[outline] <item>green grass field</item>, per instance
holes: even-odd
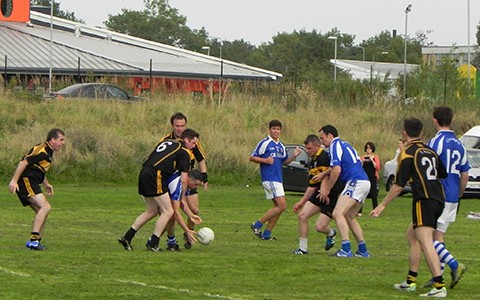
[[[29,251],[24,245],[29,236],[33,212],[21,206],[15,195],[8,194],[6,187],[0,190],[0,299],[144,299],[148,298],[167,299],[317,299],[325,297],[329,299],[410,299],[427,290],[419,288],[415,293],[403,294],[394,290],[392,284],[404,281],[408,268],[408,249],[404,235],[410,218],[410,197],[400,197],[393,202],[381,218],[375,219],[365,216],[360,219],[372,257],[368,259],[355,258],[347,259],[335,258],[328,255],[338,249],[337,245],[327,253],[324,249],[324,236],[316,233],[311,225],[308,255],[297,256],[290,253],[298,247],[296,215],[290,209],[299,198],[299,194],[288,194],[289,209],[282,217],[274,232],[277,241],[262,241],[254,238],[249,225],[272,205],[266,200],[259,184],[254,184],[250,188],[228,187],[212,185],[208,193],[201,191],[201,215],[204,221],[203,226],[211,227],[215,231],[216,239],[210,246],[194,245],[192,249],[179,252],[146,252],[144,244],[153,229],[153,221],[141,229],[133,242],[134,252],[125,251],[115,240],[129,228],[136,217],[144,208],[135,186],[119,187],[80,187],[68,185],[55,185],[56,195],[50,199],[53,206],[44,236],[47,251]],[[454,255],[467,265],[467,273],[454,290],[448,290],[450,299],[478,299],[479,265],[478,253],[480,221],[465,219],[468,211],[480,211],[480,199],[463,200],[456,223],[450,229],[447,236],[447,246]],[[420,284],[429,279],[428,269],[423,262],[418,279]],[[372,203],[368,199],[363,215],[370,213]],[[445,276],[449,286],[450,278],[448,267]],[[166,243],[162,237],[161,247]]]

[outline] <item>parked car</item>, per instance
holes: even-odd
[[[64,88],[58,91],[48,94],[43,98],[50,99],[56,99],[79,98],[90,98],[95,99],[110,100],[114,99],[123,100],[131,102],[141,100],[141,98],[129,95],[126,91],[116,86],[111,84],[99,83],[85,83],[81,84],[75,84]]]
[[[382,176],[385,186],[387,193],[391,188],[394,182],[396,173],[397,165],[397,161],[399,153],[398,151],[397,151],[393,159],[390,160],[385,163],[383,169],[383,174]],[[403,192],[401,193],[407,193],[411,192],[411,188],[409,184],[407,182],[407,185],[403,188]]]
[[[467,148],[471,148],[480,149],[480,126],[474,126],[465,133],[460,139],[460,140],[464,145]]]
[[[467,157],[471,168],[469,171],[469,179],[466,186],[463,198],[480,198],[480,150],[476,149],[467,149]]]
[[[297,157],[289,164],[283,166],[283,181],[284,191],[299,192],[304,193],[308,185],[308,166],[310,158],[309,158],[305,149],[303,145],[295,144],[286,144],[287,155],[289,156],[293,154],[294,151],[298,146],[301,150],[301,154]]]
[[[463,198],[480,198],[480,149],[466,149],[467,155],[468,160],[471,168],[469,171],[469,179],[464,193]],[[393,159],[385,163],[384,167],[383,178],[385,185],[387,191],[389,191],[394,182],[397,165],[397,160],[398,152]],[[408,184],[403,188],[403,193],[411,192],[411,188]]]

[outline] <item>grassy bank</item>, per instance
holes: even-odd
[[[235,93],[228,95],[221,104],[209,98],[193,98],[189,95],[158,96],[148,101],[130,104],[113,101],[70,100],[66,101],[35,101],[23,100],[11,94],[0,95],[0,139],[4,148],[0,155],[0,174],[5,182],[9,180],[21,156],[34,144],[42,141],[51,127],[60,127],[66,131],[67,144],[55,157],[54,165],[48,176],[57,182],[135,183],[141,163],[158,140],[170,130],[169,118],[172,113],[182,110],[188,117],[189,125],[200,132],[202,144],[206,150],[211,182],[230,184],[250,182],[257,180],[257,166],[248,162],[248,157],[256,144],[267,132],[269,120],[276,118],[283,122],[284,130],[282,140],[286,143],[302,143],[307,134],[316,133],[323,124],[331,123],[337,127],[342,138],[350,142],[361,152],[366,141],[373,141],[383,163],[391,158],[396,148],[396,142],[400,136],[402,120],[406,117],[416,116],[425,122],[425,137],[434,135],[430,112],[435,103],[428,102],[406,105],[378,100],[362,105],[358,104],[346,105],[331,99],[322,99],[309,89],[299,89],[294,94],[274,97],[245,95]],[[448,103],[455,108],[456,116],[455,129],[459,135],[477,123],[479,111],[477,103]]]

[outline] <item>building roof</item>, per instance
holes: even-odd
[[[53,74],[58,75],[76,75],[79,70],[82,75],[91,72],[97,75],[126,75],[149,76],[151,67],[153,76],[199,78],[211,78],[248,79],[278,80],[282,74],[191,51],[114,32],[59,18],[53,17],[53,30],[50,30],[50,16],[42,13],[31,11],[31,23],[0,22],[0,52],[1,58],[7,56],[7,68],[9,73],[22,74],[48,74],[51,60]]]
[[[345,60],[341,60],[337,59],[336,63],[338,67],[351,74],[352,78],[361,80],[365,79],[376,78],[385,79],[388,74],[388,79],[396,79],[403,74],[406,67],[407,73],[411,71],[419,65],[412,64],[406,64],[406,66],[403,63],[395,63],[377,62],[367,61]],[[335,65],[335,60],[331,58],[330,62]]]

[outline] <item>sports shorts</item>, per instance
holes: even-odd
[[[414,228],[421,226],[427,226],[436,229],[437,227],[437,222],[443,211],[444,207],[444,203],[436,200],[430,199],[421,199],[417,201],[413,201],[412,206],[412,223]]]
[[[334,193],[330,192],[329,196],[329,204],[326,204],[326,203],[319,200],[318,195],[319,197],[319,192],[317,192],[308,199],[308,201],[315,205],[319,207],[322,214],[326,215],[331,218],[333,218],[332,214],[335,207],[338,199],[339,193]]]
[[[34,179],[27,177],[21,177],[17,182],[19,190],[16,193],[23,206],[27,206],[31,204],[29,197],[42,193],[41,186],[40,188],[40,183],[36,182]]]
[[[138,187],[138,193],[145,197],[155,197],[164,194],[168,192],[168,183],[167,181],[169,176],[167,176],[160,171],[150,167],[143,167],[139,174]]]
[[[266,197],[267,200],[271,200],[278,197],[284,197],[285,195],[283,184],[282,182],[270,181],[264,181],[263,180],[262,185],[264,189]]]
[[[348,196],[348,197],[353,199],[358,202],[363,204],[366,198],[370,191],[370,181],[368,180],[350,180],[345,184],[345,188],[344,189],[341,193],[341,195]]]

